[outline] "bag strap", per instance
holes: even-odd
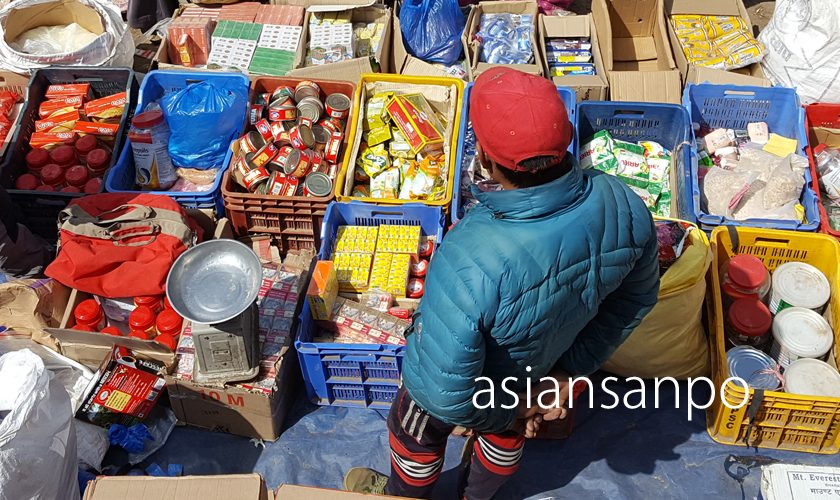
[[[175,211],[134,204],[125,204],[94,217],[78,205],[69,206],[61,212],[59,229],[81,236],[110,240],[114,241],[115,245],[132,246],[141,246],[153,242],[158,234],[165,234],[178,239],[187,247],[195,244],[197,237],[190,226],[185,222],[182,214]],[[102,216],[119,213],[117,217],[107,219]],[[146,241],[137,241],[136,237],[149,236]],[[135,240],[130,243],[125,241],[131,238]]]
[[[736,226],[726,225],[727,231],[729,235],[732,246],[732,250],[733,254],[738,254],[740,244],[739,237]]]

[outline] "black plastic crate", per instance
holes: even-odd
[[[29,191],[13,189],[18,176],[26,172],[25,156],[30,150],[29,139],[35,128],[35,122],[38,118],[38,108],[45,99],[45,94],[49,84],[90,83],[94,98],[99,98],[125,91],[127,95],[127,101],[114,144],[110,167],[117,159],[126,137],[131,114],[137,97],[137,87],[133,70],[125,68],[60,67],[52,67],[36,70],[32,75],[25,97],[26,101],[17,120],[17,127],[3,163],[0,167],[0,184],[6,189],[24,217],[24,223],[34,232],[51,241],[55,241],[57,237],[57,215],[74,198],[82,196],[82,194]]]

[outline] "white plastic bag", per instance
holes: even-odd
[[[33,70],[53,65],[76,66],[97,66],[132,67],[135,48],[133,39],[118,8],[109,0],[17,0],[0,9],[0,69],[21,73],[28,73]],[[55,4],[57,7],[64,3],[70,3],[75,1],[94,10],[101,20],[104,31],[82,49],[47,55],[36,55],[24,53],[14,49],[6,42],[6,30],[8,26],[8,17],[13,10],[26,8],[44,4]]]
[[[69,397],[66,391],[59,381],[51,377],[40,358],[29,350],[21,350],[0,356],[0,445],[0,500],[19,500],[26,499],[49,500],[78,500],[80,496],[77,479],[77,462],[76,439]]]
[[[86,30],[77,23],[72,23],[65,26],[42,26],[26,31],[10,44],[12,48],[18,51],[33,55],[49,55],[60,54],[64,52],[73,52],[84,48],[95,41],[96,35]]]
[[[818,102],[840,102],[840,60],[837,56],[840,51],[840,11],[837,0],[777,0],[771,22],[760,34],[758,38],[766,47],[766,55],[762,62],[762,68],[772,82],[777,85],[795,88],[803,104]]]

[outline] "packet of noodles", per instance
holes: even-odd
[[[385,170],[371,179],[371,197],[381,199],[397,199],[400,188],[400,174],[399,169],[391,167]]]

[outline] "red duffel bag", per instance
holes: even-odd
[[[167,275],[176,258],[187,249],[197,243],[201,236],[201,229],[174,200],[165,195],[105,193],[79,198],[73,201],[59,215],[59,251],[56,259],[45,271],[47,275],[66,285],[92,294],[113,298],[164,294]]]

